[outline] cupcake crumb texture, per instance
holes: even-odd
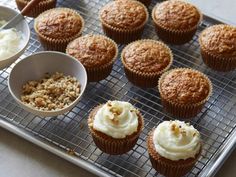
[[[220,55],[224,57],[236,57],[236,27],[231,26],[229,25],[221,24],[219,25],[214,25],[208,28],[207,28],[201,33],[200,38],[200,44],[201,42],[203,48],[212,53],[215,55]]]
[[[80,31],[82,27],[82,22],[81,17],[76,14],[76,12],[65,8],[54,8],[56,9],[49,10],[43,13],[37,18],[37,22],[36,27],[39,33],[45,36],[55,39],[62,39],[70,37],[75,35],[80,32]]]
[[[194,6],[186,2],[178,0],[169,0],[171,1],[166,1],[157,5],[157,6],[154,13],[155,20],[166,28],[179,30],[181,29],[185,30],[186,29],[190,29],[196,26],[199,22],[201,17],[199,12],[197,8]]]
[[[124,29],[132,29],[141,25],[146,21],[147,16],[146,11],[144,6],[136,1],[132,0],[129,1],[125,0],[118,0],[110,3],[105,6],[102,10],[100,14],[101,19],[107,24],[113,27],[115,27]]]
[[[169,100],[173,100],[171,101],[177,102],[181,104],[191,104],[198,103],[202,101],[208,96],[210,89],[210,85],[208,80],[201,74],[193,70],[187,69],[180,69],[178,70],[174,70],[166,75],[163,79],[160,86],[162,94]]]
[[[129,68],[131,68],[136,71],[148,73],[156,72],[160,72],[161,71],[168,66],[171,61],[171,57],[172,57],[169,49],[160,43],[155,41],[149,40],[146,41],[144,40],[142,41],[137,41],[133,43],[132,43],[126,48],[125,48],[123,56],[124,60],[124,61]]]
[[[103,36],[90,34],[78,38],[73,41],[68,45],[66,50],[67,54],[68,54],[78,59],[86,68],[90,68],[102,66],[112,61],[113,59],[116,55],[116,44],[111,40]]]

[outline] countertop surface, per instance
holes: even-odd
[[[85,177],[94,177],[94,175],[56,156],[17,136],[1,128],[0,129],[0,177],[78,177],[76,176]],[[236,0],[187,0],[195,4],[206,14],[210,16],[218,19],[227,23],[236,25]],[[235,161],[236,163],[236,150],[230,156],[222,167],[217,174],[216,177],[232,177],[232,174],[236,174]],[[0,1],[1,6],[1,0]]]

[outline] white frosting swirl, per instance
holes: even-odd
[[[161,156],[171,160],[178,161],[176,160],[184,159],[184,160],[195,156],[199,151],[201,147],[200,136],[199,132],[192,126],[183,122],[176,120],[174,121],[165,121],[158,125],[156,129],[154,130],[153,141],[156,150]]]
[[[94,118],[93,127],[94,129],[114,138],[124,138],[128,135],[130,135],[137,131],[138,125],[138,118],[137,111],[130,103],[121,101],[109,101],[101,107],[97,112]]]

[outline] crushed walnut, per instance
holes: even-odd
[[[79,96],[81,87],[79,81],[74,77],[70,76],[66,76],[62,73],[57,72],[53,74],[46,73],[44,78],[40,80],[34,81],[28,81],[24,86],[23,84],[22,94],[21,98],[22,102],[29,106],[45,111],[50,111],[62,109],[67,106],[69,105]]]

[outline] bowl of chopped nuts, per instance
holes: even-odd
[[[20,106],[24,109],[36,115],[44,117],[50,117],[60,115],[67,112],[73,108],[78,102],[80,98],[83,94],[85,90],[87,83],[87,76],[86,71],[82,64],[79,61],[72,57],[63,53],[51,51],[46,51],[33,54],[21,60],[14,66],[9,75],[8,84],[9,90],[13,97]]]

